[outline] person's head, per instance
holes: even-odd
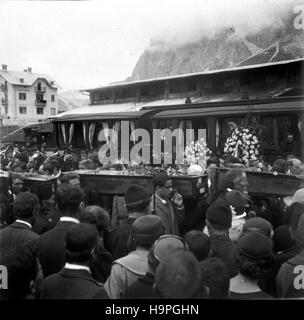
[[[272,237],[273,243],[273,249],[274,253],[287,251],[295,246],[295,242],[294,239],[292,239],[289,227],[288,225],[281,225],[274,230],[273,239]]]
[[[26,220],[33,223],[34,217],[39,207],[39,202],[38,198],[35,194],[28,192],[22,192],[20,193],[19,193],[14,201],[13,206],[13,210],[14,216],[18,218],[19,219]]]
[[[79,169],[86,169],[93,170],[95,169],[94,162],[90,159],[85,159],[79,162]]]
[[[84,197],[83,193],[81,189],[75,186],[68,184],[63,184],[59,186],[58,187],[55,196],[56,203],[61,215],[66,215],[78,218],[80,213],[82,209],[83,201]]]
[[[210,239],[203,231],[197,230],[192,230],[185,234],[184,239],[187,244],[188,244],[190,251],[194,254],[198,261],[201,261],[207,258],[209,254],[210,250]]]
[[[269,269],[273,267],[274,261],[273,253],[272,248],[273,245],[271,239],[264,234],[260,232],[251,231],[242,236],[239,240],[237,247],[238,253],[237,258],[237,262],[239,266],[240,272],[242,275],[252,280],[257,280],[264,276]]]
[[[100,207],[95,205],[91,205],[93,206],[87,206],[81,216],[81,222],[88,223],[95,225],[98,231],[101,236],[105,233],[103,232],[108,232],[110,228],[110,217],[107,211]]]
[[[287,135],[287,140],[288,142],[292,142],[294,138],[293,134],[289,133]]]
[[[26,171],[27,167],[26,163],[23,162],[19,160],[18,160],[13,164],[12,169],[13,171],[17,173],[24,173]]]
[[[24,163],[25,163],[25,165],[27,164],[29,160],[29,156],[28,156],[27,152],[20,152],[22,153],[17,153],[15,156],[15,158]]]
[[[155,189],[155,191],[161,198],[165,199],[169,199],[172,195],[174,190],[173,186],[172,181],[169,176],[165,173],[157,173],[153,178],[153,185]]]
[[[137,218],[133,223],[131,231],[131,235],[134,240],[137,247],[150,248],[155,241],[164,233],[164,228],[162,220],[159,216],[155,215],[145,215]]]
[[[210,298],[228,298],[230,282],[229,274],[227,268],[220,258],[210,257],[200,262],[201,275],[202,279],[202,286],[206,286],[208,288],[209,294],[208,294]]]
[[[142,215],[149,214],[151,210],[150,205],[151,197],[149,193],[148,193],[146,189],[139,185],[131,185],[127,190],[125,194],[125,200],[126,206],[129,216],[134,214],[135,213],[138,215]]]
[[[290,205],[294,203],[297,203],[304,204],[304,188],[300,188],[302,189],[297,190],[291,200]]]
[[[37,263],[36,259],[30,246],[23,245],[25,246],[9,247],[2,251],[0,255],[0,265],[6,266],[8,273],[8,288],[0,290],[0,297],[3,299],[19,299],[34,298],[30,295],[34,293],[33,289],[33,285],[38,272]]]
[[[208,229],[209,233],[216,232],[214,231],[218,232],[227,233],[231,226],[232,220],[232,215],[231,210],[228,203],[225,199],[218,199],[209,206],[206,212],[206,222]]]
[[[245,207],[247,203],[247,200],[243,193],[238,190],[233,190],[228,192],[227,192],[225,196],[228,203],[234,215],[240,215],[244,214],[245,210]]]
[[[186,242],[181,238],[177,236],[173,235],[162,235],[155,241],[150,250],[148,256],[148,264],[150,272],[154,274],[160,262],[164,260],[167,256],[176,250],[184,250],[188,251],[190,249],[189,248]]]
[[[245,170],[242,168],[234,168],[230,170],[229,171],[226,175],[225,179],[225,183],[226,187],[228,187],[232,189],[236,189],[240,191],[245,194],[247,194],[247,188],[248,184],[247,177]]]
[[[271,223],[265,219],[260,217],[253,217],[245,221],[243,227],[241,237],[247,233],[250,232],[257,232],[261,233],[265,235],[269,238],[271,238],[273,233],[273,229]]]
[[[283,159],[278,159],[276,160],[275,160],[273,164],[273,168],[276,172],[281,173],[286,173],[287,168],[287,164],[285,160]]]
[[[160,263],[156,271],[155,280],[155,289],[162,298],[192,298],[197,296],[201,288],[201,275],[199,263],[195,257],[190,251],[181,250],[177,250],[170,254],[162,261]]]
[[[24,185],[24,180],[23,176],[19,175],[13,175],[12,178],[12,189],[13,193],[17,195],[21,192],[23,191]]]
[[[72,185],[79,187],[80,187],[80,178],[78,174],[73,172],[69,173],[67,173],[63,175],[62,179],[62,183],[64,183]]]
[[[48,175],[55,175],[59,172],[60,168],[60,164],[58,160],[55,158],[49,158],[48,161],[47,159],[43,165],[43,171]]]
[[[78,224],[74,224],[68,229],[65,240],[66,240],[66,258],[67,262],[71,263],[80,264],[87,264],[91,258],[92,255],[97,245],[98,241],[98,233],[97,229],[94,225],[87,223],[80,223]]]

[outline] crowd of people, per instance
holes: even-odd
[[[12,183],[10,187],[1,182],[1,196],[0,264],[7,267],[9,288],[0,291],[1,299],[136,299],[191,298],[214,299],[271,299],[304,297],[304,287],[297,285],[300,274],[296,272],[298,266],[304,266],[304,188],[298,190],[287,204],[279,197],[253,197],[248,194],[246,172],[242,166],[231,167],[219,189],[205,198],[190,204],[174,189],[171,178],[164,171],[153,176],[154,194],[139,185],[131,185],[123,196],[116,196],[109,202],[87,188],[82,188],[78,174],[72,171],[80,167],[97,166],[96,155],[82,157],[78,163],[67,150],[62,156],[56,150],[52,156],[47,156],[43,148],[31,150],[15,150],[10,157],[1,156],[1,169],[12,170]],[[40,182],[26,189],[21,174],[32,170],[55,176],[59,171],[63,173],[55,189],[51,183]],[[283,165],[285,173],[298,167],[296,159],[290,157],[273,165],[278,173]]]

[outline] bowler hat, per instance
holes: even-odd
[[[139,185],[131,185],[127,190],[125,194],[125,198],[126,206],[129,207],[135,206],[141,204],[150,200],[150,195],[146,190],[146,189]]]

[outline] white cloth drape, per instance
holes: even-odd
[[[85,123],[82,123],[83,135],[84,142],[86,145],[86,127]]]
[[[135,125],[134,121],[130,121],[131,136],[131,138],[134,144],[136,142],[135,139],[135,135],[134,131],[135,129]]]
[[[69,145],[71,145],[74,132],[74,123],[71,123],[69,127]]]
[[[94,133],[96,125],[95,123],[91,123],[89,127],[89,142],[90,148],[92,148],[93,140]]]
[[[61,125],[61,129],[64,143],[65,145],[67,141],[66,140],[66,135],[65,124],[62,123]]]

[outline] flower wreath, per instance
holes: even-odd
[[[224,152],[233,156],[242,159],[247,166],[250,160],[258,160],[260,153],[260,143],[253,129],[244,128],[239,126],[239,128],[235,128],[230,137],[228,137],[224,147]]]

